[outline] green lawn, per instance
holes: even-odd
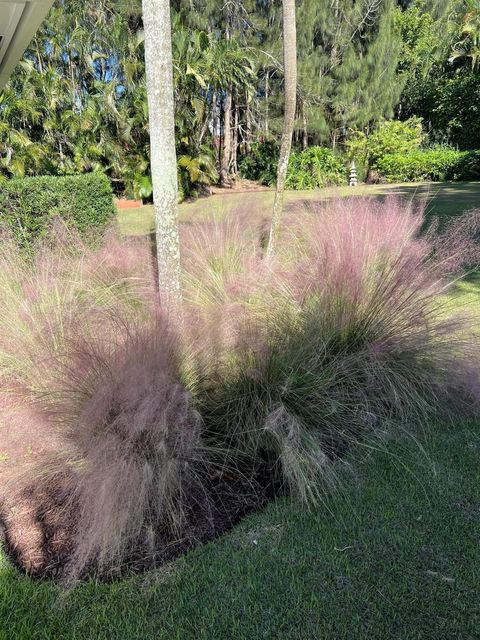
[[[442,218],[458,215],[469,209],[480,207],[480,183],[433,183],[386,185],[361,185],[354,189],[348,187],[313,191],[291,191],[286,194],[286,204],[306,200],[328,199],[337,195],[361,195],[381,197],[394,193],[404,198],[426,202],[426,211],[429,216],[436,215]],[[180,216],[183,221],[198,220],[213,215],[223,215],[232,211],[246,212],[250,209],[265,211],[265,215],[269,217],[273,201],[273,191],[264,191],[253,193],[227,193],[180,204]],[[121,231],[126,235],[142,235],[154,232],[153,206],[146,206],[138,209],[120,211],[118,218]]]
[[[369,442],[339,470],[339,489],[315,512],[305,513],[294,503],[286,499],[251,517],[226,536],[199,549],[166,568],[110,585],[87,583],[66,594],[51,585],[34,583],[15,572],[6,561],[0,561],[0,640],[118,639],[239,640],[263,639],[334,640],[448,639],[475,640],[480,626],[480,427],[459,426],[432,426],[415,442],[405,434],[396,434],[388,440]]]
[[[431,425],[413,438],[407,431],[392,431],[362,444],[337,470],[337,487],[314,512],[306,513],[293,500],[283,500],[250,517],[229,534],[198,549],[167,567],[108,585],[88,582],[66,594],[50,583],[36,583],[19,574],[0,553],[0,640],[144,640],[237,640],[276,639],[301,640],[416,640],[473,640],[480,637],[480,425]],[[480,184],[432,185],[429,210],[446,217],[480,205]],[[268,193],[218,196],[182,206],[182,219],[189,220],[209,211],[248,205],[250,197],[269,204],[272,194]],[[148,233],[152,226],[151,208],[120,213],[120,223],[125,233]],[[361,188],[356,192],[382,196],[391,190],[423,198],[428,187],[402,186]],[[479,291],[472,285],[471,296],[478,302]],[[289,194],[289,199],[304,197],[308,194]]]

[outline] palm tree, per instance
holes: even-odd
[[[461,31],[462,40],[455,45],[454,50],[450,58],[451,63],[456,59],[467,58],[471,59],[472,70],[475,71],[480,68],[480,0],[467,0],[466,5],[467,12],[463,18],[463,23]]]
[[[268,245],[266,255],[268,259],[272,256],[283,210],[285,184],[291,148],[296,109],[297,79],[296,25],[295,0],[283,0],[283,39],[284,61],[284,83],[285,105],[284,122],[278,169],[276,190]]]
[[[145,41],[146,80],[149,114],[151,168],[155,213],[159,287],[168,309],[179,311],[181,303],[179,237],[178,218],[178,186],[175,135],[173,74],[170,5],[169,0],[142,0]]]

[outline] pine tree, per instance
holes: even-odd
[[[299,86],[310,136],[317,143],[330,143],[333,147],[345,137],[349,128],[362,129],[367,128],[380,119],[392,116],[401,90],[396,72],[401,43],[400,37],[394,23],[396,5],[394,0],[348,0],[325,3],[308,0],[303,0],[298,12],[298,22],[302,25],[299,44]]]

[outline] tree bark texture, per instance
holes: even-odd
[[[174,104],[170,3],[169,0],[142,0],[145,41],[145,60],[149,115],[150,149],[155,218],[159,290],[162,301],[169,310],[179,310],[181,304],[179,232],[178,215],[178,187],[175,139]]]
[[[285,104],[284,123],[278,168],[277,181],[269,238],[266,255],[267,259],[273,255],[276,239],[278,235],[283,210],[285,185],[292,142],[292,136],[294,127],[296,110],[297,78],[296,26],[295,0],[283,0],[283,38],[284,60],[284,80]]]

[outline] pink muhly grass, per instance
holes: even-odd
[[[35,412],[30,415],[47,440],[54,434],[55,447],[33,468],[29,468],[17,489],[41,485],[54,492],[64,493],[63,506],[74,525],[75,535],[72,556],[64,574],[69,581],[92,569],[103,574],[115,571],[132,558],[154,561],[160,547],[182,534],[200,457],[200,420],[179,380],[180,365],[177,341],[161,312],[151,288],[143,247],[132,247],[109,235],[104,248],[91,252],[80,244],[42,248],[34,259],[26,262],[11,243],[5,243],[0,263],[4,276],[0,291],[0,361],[3,389],[9,399],[4,408],[32,406]],[[0,422],[8,421],[8,413],[1,411]]]
[[[258,238],[243,246],[240,269],[222,271],[222,282],[236,282],[236,288],[222,288],[231,294],[215,297],[207,318],[214,321],[209,331],[202,328],[203,348],[209,350],[208,369],[196,376],[201,409],[209,433],[234,452],[247,452],[251,462],[267,457],[281,470],[280,477],[306,501],[317,500],[318,478],[325,474],[325,454],[335,458],[353,440],[376,425],[388,421],[402,421],[412,426],[433,416],[475,415],[480,397],[478,340],[467,317],[453,317],[444,296],[463,263],[478,264],[479,251],[472,233],[480,217],[472,215],[464,225],[459,224],[442,235],[421,235],[422,212],[394,198],[381,201],[357,198],[333,200],[322,206],[298,207],[286,220],[275,261],[260,266]],[[193,277],[209,282],[209,275],[198,269]],[[198,246],[196,258],[198,264],[204,259]]]

